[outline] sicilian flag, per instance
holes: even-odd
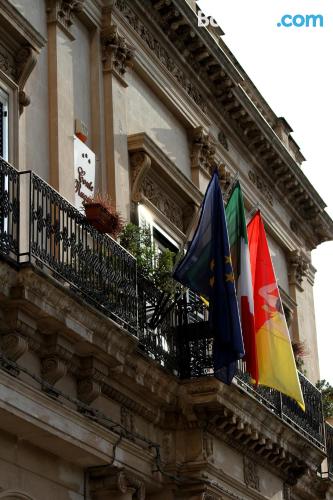
[[[305,411],[305,407],[286,321],[267,241],[263,223],[260,212],[257,212],[247,226],[248,232],[253,288],[255,325],[255,346],[257,354],[258,368],[258,380],[260,385],[264,385],[275,389],[297,401],[301,408]]]
[[[214,338],[213,347],[214,370],[215,376],[224,382],[230,384],[236,371],[236,362],[244,356],[244,349],[233,272],[223,200],[217,172],[215,171],[209,184],[202,204],[200,216],[194,235],[187,252],[183,259],[179,262],[174,272],[174,278],[181,283],[209,301],[209,319]]]
[[[226,214],[230,246],[233,267],[235,276],[238,301],[245,351],[244,361],[246,362],[246,368],[255,383],[258,384],[258,365],[255,341],[254,310],[253,291],[250,256],[248,242],[243,196],[238,180],[234,187],[226,207]]]

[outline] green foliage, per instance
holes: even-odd
[[[120,236],[120,244],[130,252],[137,260],[138,272],[145,278],[153,282],[161,290],[171,294],[175,292],[176,286],[171,275],[174,263],[175,253],[167,249],[160,253],[157,252],[156,246],[153,241],[149,227],[140,227],[132,223],[128,223],[124,228]]]
[[[330,385],[331,384],[324,379],[320,380],[316,383],[316,387],[322,392],[322,394],[324,417],[327,418],[333,417],[333,387]]]

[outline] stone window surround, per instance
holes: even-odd
[[[131,174],[131,201],[136,204],[143,203],[152,214],[158,225],[165,229],[170,236],[181,244],[187,239],[186,235],[194,215],[199,208],[202,200],[202,194],[168,157],[156,143],[145,133],[139,133],[128,136],[128,149],[130,158]]]

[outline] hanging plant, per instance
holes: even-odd
[[[124,222],[121,216],[115,207],[111,199],[108,195],[97,193],[96,195],[85,200],[83,204],[85,210],[85,214],[89,222],[100,232],[110,234],[113,238],[117,238],[124,226]]]

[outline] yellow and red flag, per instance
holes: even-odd
[[[257,355],[258,373],[258,383],[275,389],[297,401],[301,408],[305,410],[304,402],[286,321],[267,241],[263,223],[260,213],[258,211],[247,225],[253,287],[255,330],[255,347]]]

